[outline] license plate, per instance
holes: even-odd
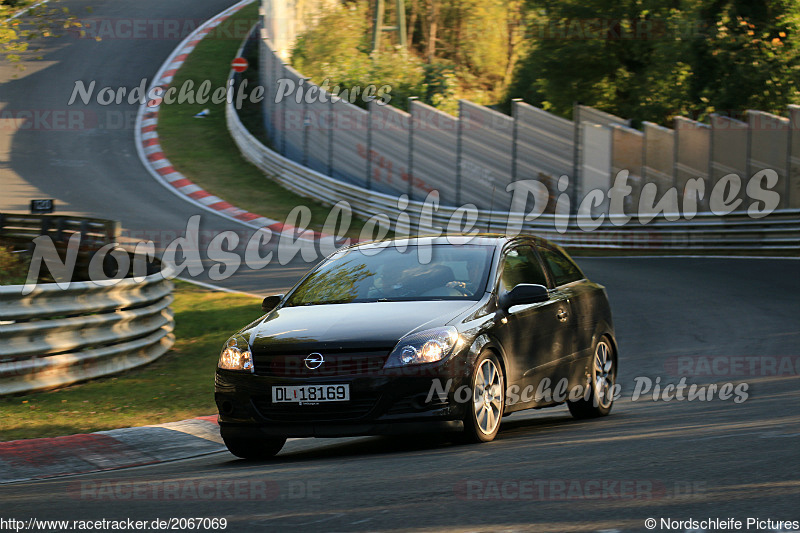
[[[350,401],[349,384],[332,384],[330,385],[312,385],[290,386],[273,386],[272,391],[272,403],[286,403],[315,404],[321,402],[329,402]]]

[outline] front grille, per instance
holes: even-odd
[[[376,407],[379,401],[379,397],[369,397],[355,398],[345,402],[327,402],[316,405],[301,405],[284,403],[274,404],[269,397],[253,397],[252,402],[257,411],[266,419],[277,421],[295,421],[306,422],[310,421],[353,420],[365,417]]]
[[[286,378],[302,378],[373,375],[378,373],[382,370],[391,348],[378,350],[358,351],[351,350],[338,352],[326,350],[319,350],[325,359],[324,363],[315,369],[310,369],[305,366],[304,360],[311,352],[285,354],[253,353],[255,374]]]

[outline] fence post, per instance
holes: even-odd
[[[743,178],[745,185],[745,191],[746,189],[746,185],[752,175],[752,165],[751,161],[752,157],[752,142],[755,126],[754,114],[752,115],[746,111],[747,115],[747,123],[748,127],[747,131],[746,142],[745,176]],[[738,194],[743,195],[745,192],[740,190]]]
[[[580,182],[581,150],[581,133],[580,102],[573,103],[573,120],[574,124],[573,147],[573,176],[571,208],[570,211],[577,214],[578,202],[578,191]]]
[[[372,120],[372,108],[374,100],[371,99],[367,105],[368,111],[366,121],[367,119],[367,125],[366,140],[367,144],[366,163],[366,187],[368,190],[372,190]]]
[[[281,136],[280,151],[281,155],[286,156],[286,112],[287,114],[286,105],[287,99],[283,97],[282,101],[283,103],[281,111]],[[281,65],[285,68],[286,64],[282,62]]]
[[[413,166],[414,160],[413,156],[414,146],[413,142],[414,138],[414,125],[413,102],[417,100],[417,96],[410,96],[408,99],[409,121],[408,157],[408,169],[407,173],[408,177],[408,183],[407,192],[409,200],[413,200]]]
[[[273,85],[269,81],[268,58],[268,51],[264,39],[263,30],[260,34],[259,43],[259,58],[260,66],[259,70],[261,86],[265,88]],[[268,138],[270,137],[271,127],[270,121],[269,96],[265,90],[265,98],[261,104],[262,112],[262,120],[264,128]],[[259,23],[263,26],[263,22]]]
[[[455,203],[457,207],[461,202],[461,190],[462,168],[462,155],[463,105],[463,101],[459,99],[458,104],[457,142],[456,145],[456,172],[455,195]]]
[[[677,189],[679,150],[679,126],[678,128],[679,121],[677,117],[673,119],[673,157],[672,180],[672,187]],[[680,197],[681,191],[678,191]],[[679,208],[680,211],[682,205]]]
[[[517,160],[518,154],[517,150],[518,134],[518,123],[519,119],[518,114],[518,106],[522,99],[520,98],[514,98],[512,101],[512,116],[513,120],[512,137],[512,156],[511,179],[512,184],[517,180]]]
[[[277,83],[280,76],[280,72],[281,64],[277,55],[273,48],[272,66],[273,64],[273,72],[270,86],[275,88],[268,97],[270,100],[271,116],[273,117],[272,122],[273,134],[271,139],[277,151],[281,148],[278,142],[279,126],[280,122],[279,121],[281,111],[281,107],[279,103],[276,99],[277,93]],[[276,113],[279,117],[275,117]]]
[[[308,139],[309,135],[310,119],[308,113],[308,105],[307,98],[303,98],[303,162],[303,166],[308,166]],[[309,84],[311,78],[305,77],[305,84]]]
[[[336,114],[334,103],[335,96],[329,93],[330,105],[330,118],[329,122],[328,145],[328,175],[333,178],[334,135],[334,126]]]
[[[641,126],[642,126],[643,139],[642,140],[641,169],[641,183],[643,188],[647,181],[647,157],[648,129],[644,121]]]
[[[703,202],[708,203],[708,208],[705,210],[710,212],[710,194],[714,184],[715,139],[716,135],[715,118],[718,115],[712,112],[709,116],[710,129],[709,138],[709,156],[707,166],[707,179],[705,183],[705,191],[703,199]],[[702,209],[702,204],[698,201],[698,211]],[[728,125],[730,128],[730,121]]]
[[[792,204],[791,191],[792,193],[792,178],[800,179],[800,176],[793,176],[793,149],[796,133],[796,123],[800,118],[800,106],[794,105],[788,105],[789,126],[787,148],[787,161],[786,165],[787,171],[787,176],[785,190],[785,194],[786,200],[785,204],[787,208],[791,208]]]

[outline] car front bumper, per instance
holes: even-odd
[[[462,429],[465,410],[471,399],[463,386],[469,384],[464,373],[455,371],[455,365],[444,364],[421,375],[407,375],[382,372],[370,375],[321,377],[317,379],[277,377],[222,370],[217,370],[215,382],[215,399],[220,415],[219,422],[223,436],[238,437],[337,437],[346,436],[458,431]],[[329,384],[348,384],[350,389],[350,402],[325,402],[307,405],[272,403],[272,387],[276,385],[324,385]]]

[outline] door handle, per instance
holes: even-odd
[[[557,317],[561,322],[565,322],[568,318],[568,314],[566,310],[562,308],[560,308],[557,313]]]

